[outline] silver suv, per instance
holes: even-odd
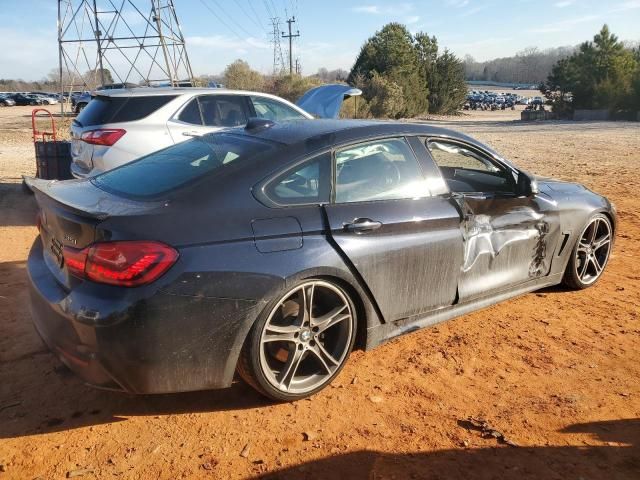
[[[77,178],[92,176],[129,162],[142,156],[193,137],[228,127],[244,125],[250,117],[255,117],[278,121],[297,119],[313,119],[311,115],[295,105],[279,97],[262,93],[221,89],[177,88],[137,88],[128,90],[100,90],[73,122],[71,127],[72,141],[71,152],[72,156],[71,173]]]

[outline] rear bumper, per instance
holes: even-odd
[[[42,246],[38,237],[29,254],[28,267],[32,317],[36,329],[44,341],[56,356],[87,383],[102,388],[115,389],[137,394],[166,393],[229,387],[232,381],[240,348],[258,308],[256,302],[244,300],[201,298],[164,293],[157,289],[122,289],[86,282],[71,291],[65,290],[55,279],[42,259]]]

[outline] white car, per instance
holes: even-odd
[[[92,176],[111,169],[158,150],[203,134],[229,127],[244,125],[248,119],[254,117],[276,121],[314,118],[311,114],[284,99],[263,93],[229,90],[218,88],[137,88],[99,91],[73,122],[71,129],[72,140],[71,151],[72,159],[71,172],[76,179]]]

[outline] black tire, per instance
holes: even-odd
[[[237,365],[237,371],[243,380],[261,394],[272,400],[282,402],[296,401],[313,395],[326,387],[338,376],[348,359],[353,348],[356,336],[357,320],[357,313],[355,305],[347,292],[339,285],[325,279],[312,278],[299,282],[294,286],[281,293],[265,307],[252,327],[244,343]],[[261,350],[263,346],[263,334],[268,323],[282,303],[288,300],[297,291],[312,283],[321,283],[329,285],[341,293],[342,298],[347,301],[350,318],[346,321],[350,322],[350,338],[345,341],[345,349],[341,360],[332,373],[328,374],[322,383],[304,392],[288,392],[274,386],[263,370],[261,363]],[[298,365],[302,365],[305,356]],[[294,353],[298,345],[293,348]],[[293,354],[289,351],[288,355]]]
[[[592,216],[580,233],[571,252],[569,261],[566,268],[562,282],[567,288],[575,290],[581,290],[593,286],[600,280],[608,262],[610,256],[613,239],[613,228],[610,219],[604,214],[599,213]],[[578,251],[581,246],[581,242],[583,238],[589,231],[594,222],[601,222],[608,230],[610,236],[606,253],[599,261],[598,266],[601,262],[601,269],[597,274],[589,276],[581,276],[579,270],[584,268],[584,260],[580,261]],[[597,252],[593,252],[594,257]],[[591,254],[591,248],[588,253]]]

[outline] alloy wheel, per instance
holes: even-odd
[[[294,394],[303,394],[320,388],[331,380],[340,368],[349,353],[354,332],[352,307],[344,292],[333,284],[320,280],[313,280],[302,284],[286,294],[271,312],[263,328],[260,340],[260,367],[265,377],[272,386],[285,393]]]
[[[581,282],[586,285],[592,284],[599,278],[603,271],[610,255],[612,236],[611,226],[607,219],[600,216],[594,218],[584,230],[577,246],[575,263],[576,273]]]

